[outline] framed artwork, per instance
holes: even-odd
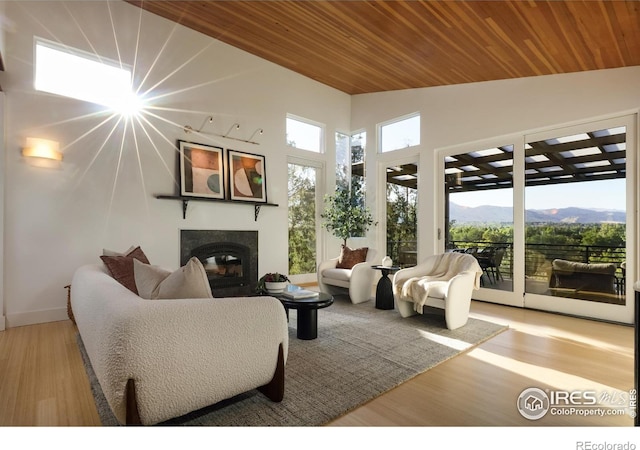
[[[192,143],[179,140],[180,157],[181,191],[181,196],[205,197],[223,199],[225,198],[225,167],[223,163],[223,149],[218,147]]]
[[[265,157],[263,156],[233,150],[229,149],[227,156],[229,171],[229,185],[230,199],[235,200],[266,203],[266,184]]]

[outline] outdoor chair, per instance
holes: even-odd
[[[483,251],[476,254],[476,257],[483,271],[487,276],[490,283],[495,284],[500,280],[504,280],[504,279],[500,271],[500,266],[506,251],[506,247],[486,247]]]

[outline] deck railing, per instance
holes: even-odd
[[[615,263],[617,268],[616,275],[623,278],[624,274],[620,266],[626,259],[626,248],[621,246],[573,245],[550,244],[526,244],[525,263],[525,269],[528,276],[537,277],[546,276],[544,261],[550,262],[556,259],[563,259],[571,261],[587,263]],[[512,278],[513,270],[513,244],[509,242],[465,241],[463,242],[450,242],[448,248],[476,248],[481,249],[491,246],[505,247],[506,251],[500,266],[500,271],[503,276]],[[387,245],[387,254],[400,266],[410,266],[416,264],[417,248],[417,241],[389,241]]]
[[[548,275],[546,271],[549,265],[544,262],[550,262],[556,259],[587,263],[614,263],[617,269],[615,274],[620,277],[624,276],[621,264],[626,260],[626,247],[622,246],[572,245],[554,244],[534,244],[528,243],[526,247],[525,258],[525,271],[528,276],[541,277]],[[476,241],[474,242],[452,242],[449,248],[469,248],[476,247],[480,249],[490,246],[505,247],[506,251],[500,266],[500,272],[505,276],[513,277],[513,244],[508,242],[496,242]]]

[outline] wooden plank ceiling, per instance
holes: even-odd
[[[356,0],[346,1],[301,0],[297,1],[260,1],[228,0],[198,1],[124,0],[140,7],[349,94],[356,94],[594,70],[640,65],[640,0],[537,1],[421,1],[417,0],[375,1]]]

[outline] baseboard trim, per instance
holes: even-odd
[[[6,328],[10,328],[29,325],[66,320],[68,319],[66,306],[62,308],[56,308],[45,310],[34,311],[11,314],[7,314],[4,322],[6,323]]]
[[[5,324],[6,320],[4,315],[0,315],[0,331],[4,331],[5,329]]]

